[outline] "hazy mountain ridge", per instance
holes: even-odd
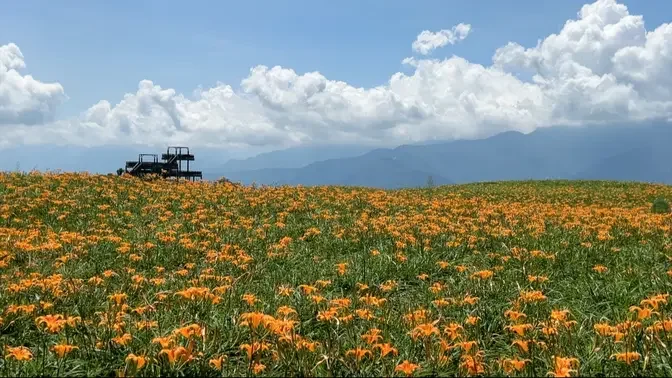
[[[547,179],[608,179],[665,183],[672,183],[672,149],[668,144],[672,143],[672,126],[666,121],[644,125],[619,125],[580,127],[556,127],[537,130],[531,133],[506,132],[486,139],[476,140],[466,140],[420,145],[406,145],[390,149],[376,149],[360,156],[314,162],[304,167],[280,170],[268,169],[229,173],[227,178],[247,184],[254,182],[258,184],[349,185],[389,188],[424,186],[431,175],[436,184],[508,180]]]
[[[300,168],[312,163],[319,161],[337,158],[343,158],[361,155],[371,150],[370,147],[351,145],[315,145],[309,146],[297,147],[263,153],[246,159],[230,159],[216,170],[221,173],[246,171],[262,169],[277,168],[281,169],[290,168]]]
[[[598,179],[663,183],[672,184],[672,123],[663,121],[644,124],[542,128],[528,134],[510,131],[484,139],[409,144],[391,148],[375,148],[343,145],[329,146],[304,146],[264,153],[245,159],[230,159],[227,151],[215,148],[192,148],[197,160],[191,164],[191,169],[203,171],[205,179],[214,180],[223,177],[246,184],[256,183],[262,185],[345,185],[396,188],[425,186],[430,175],[435,185],[507,180],[550,179]],[[12,170],[19,169],[25,172],[34,168],[40,170],[87,171],[94,173],[113,173],[128,160],[136,160],[138,153],[162,153],[166,147],[131,146],[104,146],[92,148],[48,145],[34,146],[18,146],[2,150],[5,157],[0,163],[0,170]]]

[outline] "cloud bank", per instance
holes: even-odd
[[[254,66],[236,89],[222,82],[189,97],[146,80],[140,81],[137,92],[128,94],[116,105],[102,99],[75,119],[53,120],[54,109],[67,98],[63,88],[58,83],[44,83],[22,73],[26,68],[23,55],[16,45],[0,46],[0,146],[18,143],[61,143],[85,145],[113,144],[133,140],[143,143],[173,143],[208,146],[285,146],[311,142],[399,144],[430,139],[478,138],[509,130],[525,132],[558,124],[578,124],[672,118],[672,24],[664,24],[647,31],[642,16],[631,15],[626,6],[611,0],[600,0],[586,5],[555,34],[549,35],[531,48],[512,42],[496,50],[489,66],[475,64],[457,56],[441,60],[425,58],[432,50],[465,39],[472,27],[464,24],[434,33],[424,30],[412,45],[421,58],[409,57],[403,61],[414,69],[412,73],[394,73],[385,85],[372,88],[359,88],[342,81],[330,80],[318,72],[298,73],[287,67]],[[528,72],[532,80],[521,80],[515,73]]]

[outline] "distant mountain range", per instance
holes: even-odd
[[[672,184],[672,123],[661,121],[648,124],[542,128],[528,134],[506,132],[482,140],[464,140],[417,145],[405,145],[390,149],[377,149],[367,152],[363,149],[339,147],[330,148],[317,147],[306,153],[302,148],[277,151],[241,161],[229,161],[217,170],[208,173],[209,178],[225,177],[232,181],[247,184],[256,183],[262,185],[344,185],[395,188],[425,186],[430,175],[435,185],[503,180],[552,179],[601,179],[652,182]]]
[[[254,151],[247,151],[246,155],[220,148],[208,148],[193,146],[192,150],[196,157],[190,168],[203,171],[205,179],[214,180],[223,177],[235,182],[264,185],[334,185],[397,188],[426,186],[429,176],[436,185],[505,180],[550,179],[595,179],[650,182],[672,184],[672,122],[660,121],[646,124],[540,128],[531,133],[505,132],[486,139],[449,141],[431,141],[392,148],[379,148],[351,145],[311,145],[264,153],[245,159],[231,159],[235,156],[250,156]],[[136,160],[138,153],[162,153],[166,146],[112,146],[88,147],[44,145],[34,146],[24,145],[1,149],[0,170],[43,170],[84,171],[95,173],[113,173],[128,160]]]
[[[371,150],[371,148],[363,146],[343,145],[316,145],[310,146],[297,147],[264,153],[245,159],[233,159],[229,160],[218,169],[219,172],[235,172],[265,169],[288,168],[300,168],[317,161],[339,158],[349,157],[361,155]]]

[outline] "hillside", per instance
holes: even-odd
[[[470,374],[547,376],[568,364],[580,376],[666,376],[671,368],[665,343],[672,305],[669,297],[672,214],[651,214],[651,201],[658,197],[672,198],[672,186],[600,181],[528,181],[483,183],[391,191],[346,187],[249,187],[203,182],[183,184],[104,175],[0,173],[0,263],[5,291],[1,297],[5,376],[59,376],[66,370],[74,375],[181,376],[388,376],[411,366],[417,375],[462,376]]]

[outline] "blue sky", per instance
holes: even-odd
[[[657,0],[427,1],[370,0],[366,1],[156,1],[21,1],[6,2],[0,15],[0,88],[11,95],[0,98],[0,124],[5,130],[0,147],[24,143],[111,144],[126,140],[165,143],[215,144],[233,148],[276,148],[317,142],[392,145],[434,139],[479,138],[510,130],[525,132],[558,124],[582,124],[672,117],[672,55],[666,52],[672,42],[672,1]],[[424,55],[412,49],[412,44],[425,29],[436,37],[462,23],[472,25],[466,39],[446,44]],[[13,59],[9,66],[2,61],[2,54]]]
[[[461,22],[471,23],[473,30],[467,43],[450,46],[436,53],[435,57],[459,55],[475,63],[490,64],[494,50],[510,41],[515,41],[527,47],[534,46],[538,39],[559,31],[567,19],[573,18],[585,1],[570,0],[464,1],[401,1],[397,0],[347,1],[195,1],[185,2],[163,1],[47,1],[24,0],[6,2],[0,15],[0,44],[11,42],[18,44],[26,58],[29,73],[43,81],[57,81],[64,86],[69,99],[59,110],[59,116],[74,116],[103,98],[117,103],[125,93],[135,91],[140,80],[149,79],[160,85],[189,95],[198,85],[209,87],[220,81],[237,87],[252,67],[259,64],[288,66],[300,73],[318,71],[330,79],[346,81],[355,86],[369,87],[384,84],[393,73],[404,69],[400,61],[412,53],[410,45],[420,31],[444,29]],[[632,13],[645,15],[647,24],[657,25],[668,20],[664,15],[672,15],[672,2],[659,0],[622,1]]]

